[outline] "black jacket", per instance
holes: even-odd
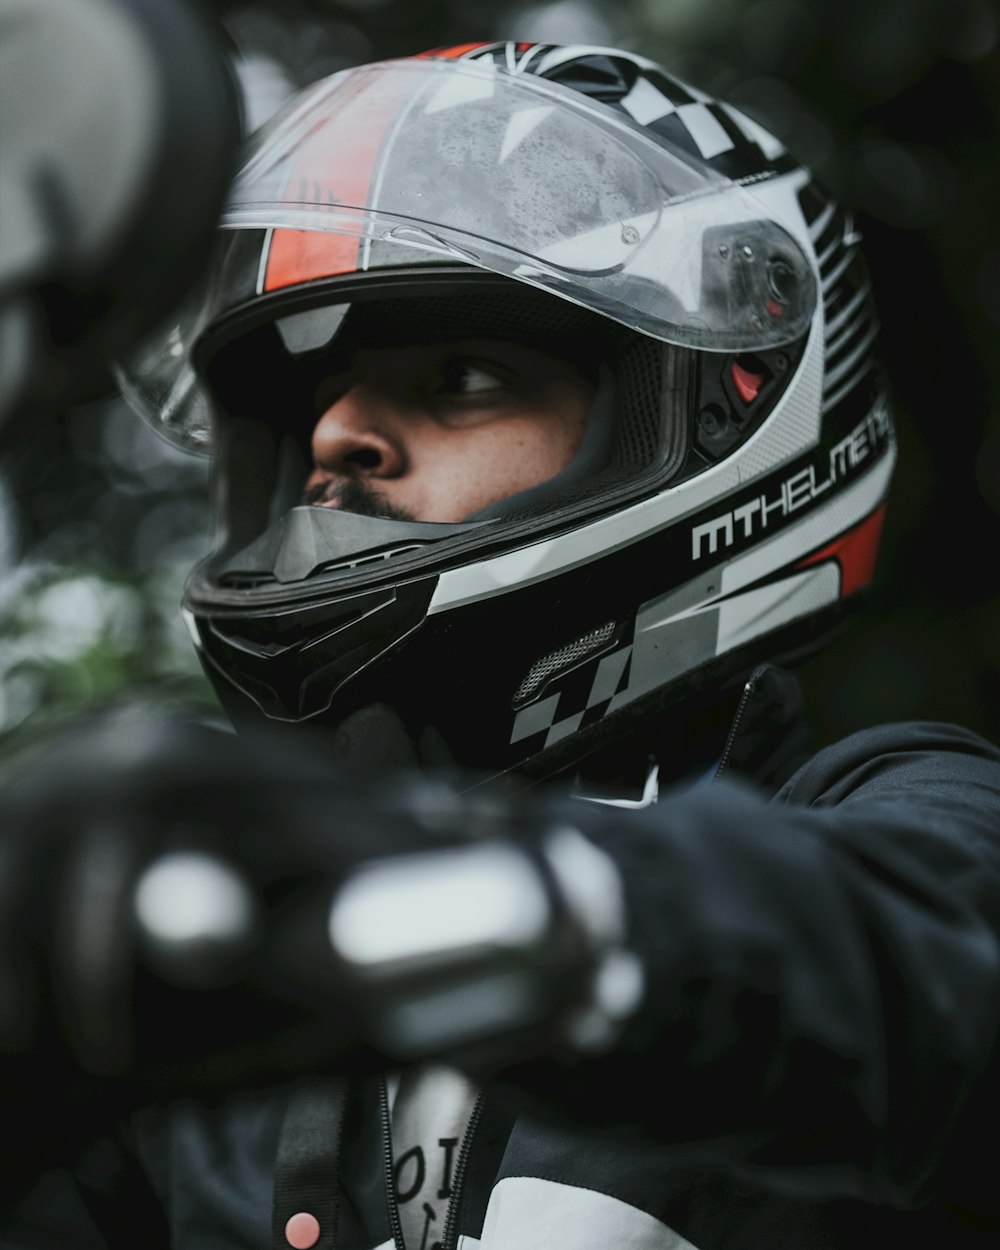
[[[1000,750],[969,732],[943,724],[898,724],[865,731],[820,751],[786,777],[785,748],[794,738],[787,685],[773,671],[757,674],[714,780],[664,792],[656,805],[636,813],[572,804],[576,824],[612,856],[622,872],[631,913],[631,945],[645,963],[649,993],[613,1051],[599,1058],[544,1057],[507,1069],[484,1090],[455,1175],[456,1198],[445,1245],[471,1250],[667,1250],[816,1250],[894,1246],[960,1250],[1000,1245],[1000,1188],[995,1132],[1000,1106]],[[207,1250],[282,1245],[287,1216],[306,1209],[320,1217],[322,1247],[357,1250],[392,1246],[393,1226],[380,1081],[314,1082],[265,1094],[237,1094],[216,1105],[182,1102],[136,1116],[115,1135],[93,1142],[71,1169],[48,1174],[0,1233],[3,1250],[141,1246]]]

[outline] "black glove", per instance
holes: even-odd
[[[127,716],[79,729],[37,762],[0,799],[0,986],[0,1042],[7,1135],[22,1150],[37,1125],[38,1096],[58,1092],[67,1125],[185,1093],[209,1094],[246,1083],[273,1083],[302,1072],[364,1070],[434,1055],[488,1068],[559,1039],[600,1045],[614,1019],[634,1001],[635,969],[618,949],[621,921],[615,873],[604,856],[540,801],[409,775],[379,778],[338,775],[303,736],[235,736],[202,726]]]

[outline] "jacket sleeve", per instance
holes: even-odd
[[[578,813],[578,824],[615,859],[625,883],[633,947],[645,964],[646,999],[611,1052],[587,1059],[556,1055],[514,1066],[500,1078],[543,1114],[572,1117],[674,1146],[684,1164],[721,1164],[808,1197],[851,1197],[906,1206],[943,1193],[976,1209],[997,1198],[983,1128],[992,1136],[998,1097],[997,1029],[1000,1012],[1000,751],[974,735],[950,726],[912,723],[863,732],[817,754],[772,797],[736,780],[669,795],[643,813]]]

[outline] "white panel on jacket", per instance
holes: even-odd
[[[550,1250],[557,1246],[562,1250],[675,1250],[698,1250],[695,1246],[659,1220],[619,1199],[590,1190],[532,1177],[508,1177],[499,1182],[492,1193],[487,1211],[481,1240],[465,1237],[459,1240],[459,1250]]]

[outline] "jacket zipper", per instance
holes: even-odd
[[[484,1099],[481,1091],[475,1100],[463,1138],[456,1164],[450,1199],[440,1245],[442,1250],[456,1250],[452,1243],[456,1239],[455,1232],[461,1191],[473,1137],[481,1117]],[[393,1171],[393,1156],[391,1138],[391,1122],[389,1110],[387,1085],[384,1076],[380,1081],[380,1114],[383,1143],[383,1157],[390,1230],[396,1250],[406,1250],[395,1194]]]
[[[713,781],[718,780],[727,766],[736,740],[739,734],[743,717],[756,689],[757,685],[767,666],[761,665],[754,669],[747,680],[742,694],[721,756],[713,777]]]
[[[472,1141],[482,1115],[484,1097],[481,1091],[476,1097],[463,1138],[456,1166],[450,1198],[440,1244],[442,1250],[456,1250],[458,1217],[461,1200],[464,1177],[468,1164]]]
[[[395,1250],[405,1250],[405,1246],[401,1222],[395,1195],[391,1130],[387,1085],[384,1076],[380,1080],[380,1113],[383,1144],[383,1155],[388,1213],[391,1233]]]

